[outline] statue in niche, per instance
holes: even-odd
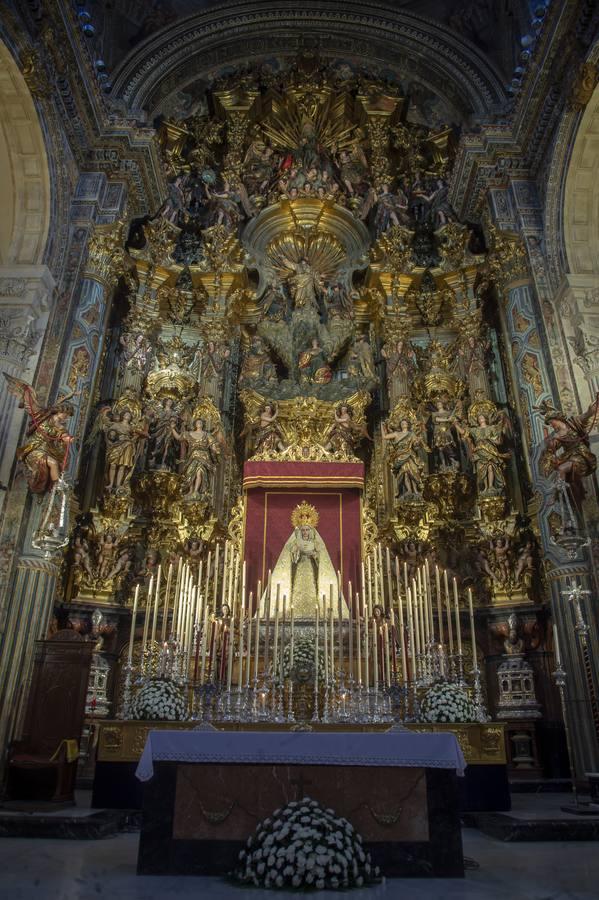
[[[394,427],[391,422],[387,425],[381,423],[382,440],[388,443],[392,471],[396,480],[396,495],[398,499],[409,499],[420,498],[422,494],[424,476],[426,467],[423,458],[423,453],[431,451],[424,440],[421,424],[406,415],[399,419],[398,427]]]
[[[479,391],[488,396],[489,387],[488,376],[491,346],[490,342],[485,334],[481,334],[477,337],[472,333],[468,333],[460,340],[457,348],[461,365],[461,369],[468,381],[471,395],[475,397]]]
[[[179,426],[181,408],[171,396],[165,396],[157,406],[152,407],[152,420],[149,427],[148,438],[148,463],[150,469],[164,469],[175,471],[178,460],[178,449],[173,436],[173,429]]]
[[[456,422],[458,421],[457,406],[450,408],[447,398],[438,397],[433,401],[429,419],[434,468],[438,471],[457,471],[460,467],[460,457],[456,431]]]
[[[470,408],[466,426],[456,421],[455,427],[464,440],[475,469],[479,496],[496,496],[504,493],[506,488],[505,473],[505,460],[510,458],[511,454],[500,449],[511,434],[509,418],[490,401],[482,401],[474,402]]]
[[[128,485],[149,435],[146,423],[137,404],[133,401],[131,406],[127,405],[130,398],[124,395],[111,406],[101,407],[86,444],[92,447],[99,435],[103,433],[105,444],[105,491],[110,492],[117,492]]]
[[[386,342],[382,350],[382,355],[386,362],[387,384],[390,406],[393,407],[399,399],[410,395],[411,387],[418,368],[416,353],[412,345],[405,335],[396,340]]]
[[[74,407],[68,402],[75,392],[69,393],[52,405],[45,407],[40,404],[35,391],[32,386],[4,372],[8,391],[19,399],[19,406],[25,409],[30,418],[26,443],[16,449],[17,459],[23,462],[26,470],[26,479],[31,492],[42,495],[50,491],[66,467],[70,448],[75,439],[66,429],[65,424],[74,413]]]
[[[183,446],[183,458],[179,465],[186,492],[187,499],[208,497],[211,493],[214,474],[221,454],[221,449],[218,442],[206,429],[204,419],[198,418],[193,421],[192,429],[178,431],[173,426],[172,434]]]
[[[254,433],[255,444],[254,455],[265,453],[270,453],[279,452],[285,449],[282,433],[277,422],[278,412],[276,405],[267,401],[260,411],[259,417],[254,427]]]
[[[367,336],[361,335],[354,343],[353,349],[357,358],[359,366],[359,375],[368,382],[378,383],[378,379],[376,374],[374,360],[371,346]]]
[[[329,599],[331,586],[333,590],[333,603],[336,610],[337,598],[337,576],[325,542],[318,531],[319,513],[313,506],[304,501],[292,511],[291,522],[293,529],[282,550],[272,572],[271,584],[280,584],[280,593],[286,595],[294,609],[296,619],[314,619],[316,605],[324,593]],[[347,618],[347,607],[342,613]]]
[[[597,458],[590,448],[589,435],[596,425],[599,412],[599,394],[583,415],[567,415],[545,402],[541,408],[544,413],[544,422],[554,430],[546,437],[541,459],[541,467],[546,475],[554,473],[569,490],[575,504],[579,509],[586,494],[583,484],[583,479],[593,474],[597,467]]]
[[[226,367],[229,360],[231,351],[224,340],[217,341],[210,339],[206,342],[206,346],[203,357],[203,367],[201,384],[203,393],[215,400],[220,399],[222,392]]]
[[[292,272],[288,279],[295,310],[310,310],[320,315],[319,302],[319,295],[324,289],[324,281],[317,271],[306,258],[301,258],[298,263],[289,262]]]

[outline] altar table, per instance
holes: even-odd
[[[350,820],[362,837],[375,862],[387,876],[464,876],[458,801],[457,778],[464,773],[465,761],[454,734],[421,734],[405,732],[359,733],[168,731],[150,731],[136,774],[144,784],[143,817],[138,860],[139,874],[225,874],[234,868],[239,852],[259,822],[290,801],[308,796]]]

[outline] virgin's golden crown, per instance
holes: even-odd
[[[304,501],[294,509],[291,516],[291,522],[294,527],[299,527],[306,525],[316,527],[319,521],[319,514],[315,507]]]

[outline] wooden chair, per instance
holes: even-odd
[[[62,630],[48,640],[36,642],[34,668],[22,738],[9,746],[7,772],[7,799],[64,802],[73,802],[79,746],[84,717],[86,694],[94,642],[84,640],[73,630]]]

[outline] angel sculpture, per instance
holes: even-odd
[[[105,454],[105,483],[107,492],[118,491],[126,486],[131,478],[145,441],[149,436],[144,422],[140,419],[134,420],[133,412],[127,407],[119,409],[116,403],[112,408],[108,406],[101,408],[86,444],[92,444],[101,432],[104,436],[106,449]]]
[[[424,440],[421,425],[405,416],[400,419],[398,428],[391,426],[391,430],[382,422],[381,427],[383,441],[389,442],[392,470],[397,482],[397,498],[419,498],[422,493],[425,464],[422,458],[422,451],[431,452]]]
[[[17,458],[25,465],[27,482],[32,494],[46,494],[60,478],[66,467],[70,447],[75,439],[65,428],[65,424],[75,411],[73,407],[68,401],[76,392],[66,395],[51,406],[44,407],[39,403],[34,387],[4,372],[9,392],[19,399],[19,406],[26,410],[31,420],[27,430],[27,442],[17,449]]]
[[[186,490],[186,498],[203,497],[208,496],[211,490],[214,473],[221,453],[221,448],[218,441],[211,433],[206,430],[205,423],[202,418],[196,418],[193,423],[191,429],[183,429],[179,432],[173,427],[172,432],[174,437],[186,447],[185,454],[181,464],[181,472]]]
[[[597,467],[597,458],[590,448],[589,435],[596,425],[599,412],[599,393],[584,414],[568,416],[545,403],[541,408],[545,414],[543,421],[554,429],[546,439],[541,458],[541,466],[546,476],[555,471],[557,476],[569,489],[574,503],[579,508],[586,494],[582,480],[595,472]]]
[[[495,496],[504,492],[506,487],[505,472],[505,460],[511,457],[510,452],[502,452],[500,449],[506,438],[511,435],[510,423],[505,413],[497,409],[491,401],[476,403],[470,409],[468,426],[462,425],[456,419],[455,426],[458,432],[464,439],[475,469],[479,494],[483,496]]]
[[[352,456],[361,437],[370,438],[365,427],[361,428],[354,422],[352,407],[342,403],[335,411],[334,416],[334,423],[330,430],[328,440],[325,446],[325,450],[347,456]]]
[[[278,411],[275,405],[271,403],[265,403],[260,412],[259,418],[256,424],[257,429],[254,454],[269,452],[268,453],[285,450],[285,446],[280,428],[277,422]]]

